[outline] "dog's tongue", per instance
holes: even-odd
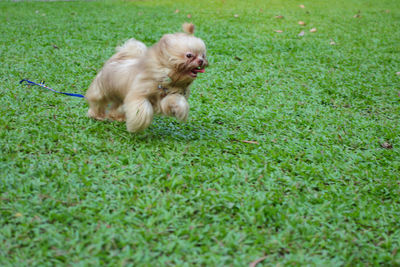
[[[194,69],[193,71],[197,73],[200,72],[200,73],[204,73],[205,71],[205,69]]]

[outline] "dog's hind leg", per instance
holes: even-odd
[[[85,96],[85,97],[88,102],[89,106],[88,114],[87,112],[88,117],[99,120],[104,120],[106,116],[106,111],[107,101],[104,96],[101,92],[98,82],[96,78],[90,86]]]
[[[113,120],[120,121],[125,121],[125,113],[124,113],[122,104],[119,102],[113,102],[111,106],[107,115],[108,118]]]

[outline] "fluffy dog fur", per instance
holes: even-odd
[[[185,33],[166,34],[152,47],[148,48],[141,42],[131,38],[123,45],[117,48],[117,52],[107,61],[90,86],[86,94],[86,98],[89,104],[88,116],[95,119],[102,120],[107,118],[122,121],[126,120],[127,130],[131,132],[137,132],[145,129],[151,124],[154,114],[162,114],[168,116],[174,116],[179,120],[184,121],[188,118],[189,106],[187,100],[189,96],[189,87],[199,72],[203,72],[208,63],[206,56],[206,47],[202,40],[194,36],[194,25],[186,23],[183,26]]]

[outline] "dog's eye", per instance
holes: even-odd
[[[195,56],[191,53],[187,53],[186,56],[187,58],[191,58]]]

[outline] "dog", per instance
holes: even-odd
[[[139,132],[149,127],[155,114],[161,114],[175,117],[181,121],[186,121],[188,116],[189,108],[188,100],[190,92],[190,86],[199,73],[204,73],[208,63],[206,56],[206,46],[203,40],[194,36],[194,25],[186,22],[183,26],[184,33],[165,34],[156,44],[149,48],[141,42],[131,38],[124,44],[116,49],[117,51],[104,65],[91,84],[85,95],[89,105],[88,116],[93,119],[102,120],[108,119],[122,121],[126,121],[127,131],[132,132]]]

